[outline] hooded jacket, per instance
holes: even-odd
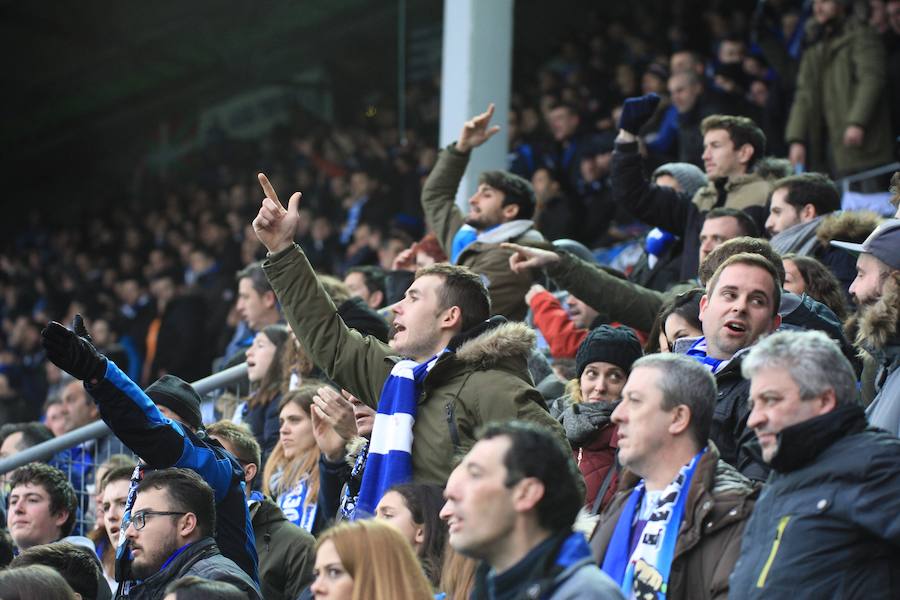
[[[890,162],[892,149],[890,118],[887,90],[884,48],[876,32],[866,24],[855,22],[849,18],[821,26],[812,19],[807,24],[807,41],[814,42],[805,49],[800,65],[795,95],[785,131],[786,141],[804,143],[807,151],[806,170],[829,172],[826,149],[830,149],[837,175],[845,175]],[[844,132],[849,125],[861,126],[865,132],[861,147],[848,147],[843,144]]]
[[[867,428],[863,411],[853,403],[840,405],[830,412],[783,429],[779,434],[778,449],[771,461],[772,472],[744,532],[739,558],[730,579],[731,600],[758,599],[834,598],[851,599],[896,598],[900,595],[900,576],[897,569],[900,545],[900,440],[885,432]]]
[[[455,456],[466,452],[475,444],[475,430],[486,422],[519,419],[534,422],[553,431],[562,440],[566,440],[561,427],[547,412],[542,395],[533,387],[526,362],[535,341],[535,333],[523,323],[506,322],[498,325],[493,320],[461,334],[454,340],[455,352],[443,353],[424,380],[413,430],[412,462],[414,481],[444,484],[455,465]],[[384,383],[395,363],[401,359],[389,346],[370,336],[364,336],[346,327],[299,247],[295,245],[269,257],[263,267],[293,330],[316,364],[333,380],[369,406],[377,408]]]
[[[714,444],[710,443],[700,460],[689,489],[686,505],[675,548],[666,596],[670,600],[724,599],[729,597],[729,576],[737,559],[743,532],[748,519],[753,511],[759,487],[720,459]],[[619,491],[602,516],[589,542],[601,565],[617,524],[633,490],[640,480],[637,475],[624,469],[620,476]]]
[[[523,299],[531,284],[531,278],[526,274],[514,274],[509,267],[509,258],[513,252],[500,247],[498,243],[505,242],[536,245],[546,245],[546,240],[534,227],[532,221],[520,220],[501,225],[496,231],[491,231],[480,239],[470,243],[460,252],[455,264],[466,266],[483,277],[491,298],[492,315],[501,315],[513,320],[523,320],[528,309]],[[445,254],[451,257],[454,237],[465,224],[465,217],[455,202],[456,193],[468,164],[470,153],[462,153],[452,144],[439,154],[437,162],[422,189],[421,202],[428,228],[434,231]],[[514,224],[518,226],[510,228],[508,234],[500,235],[498,230]]]
[[[871,404],[865,409],[870,425],[884,429],[896,436],[900,436],[900,273],[894,271],[885,281],[881,298],[876,303],[864,310],[861,316],[852,317],[847,328],[856,330],[856,346],[872,358],[875,364],[874,390],[876,394]]]
[[[128,598],[128,600],[162,600],[165,595],[165,589],[171,582],[186,576],[196,576],[204,579],[229,583],[241,590],[249,600],[263,600],[256,585],[235,563],[222,555],[212,538],[208,537],[192,543],[161,570],[131,587],[127,596],[117,595],[117,598]]]
[[[862,243],[877,226],[881,220],[880,216],[873,212],[865,211],[841,211],[824,216],[815,233],[816,245],[809,255],[819,260],[833,273],[840,283],[845,294],[849,297],[849,287],[855,278],[856,274],[856,257],[844,250],[829,244],[833,240]]]
[[[252,523],[259,559],[260,588],[263,596],[266,600],[296,599],[313,580],[312,573],[315,555],[315,538],[305,530],[290,523],[282,511],[271,499],[265,498],[252,507]]]

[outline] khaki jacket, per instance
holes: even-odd
[[[423,186],[421,200],[428,228],[434,231],[446,255],[450,257],[454,236],[465,223],[465,217],[455,202],[456,193],[468,163],[469,155],[456,150],[455,145],[451,145],[440,153],[436,164]],[[509,267],[509,258],[512,252],[499,247],[498,243],[488,243],[477,241],[467,246],[458,257],[457,264],[469,267],[484,278],[491,297],[491,314],[504,316],[511,320],[523,320],[528,310],[524,297],[532,283],[530,275],[513,273]],[[531,226],[502,241],[547,247],[547,242],[537,230]]]
[[[517,419],[531,421],[556,433],[561,440],[566,439],[562,428],[543,407],[543,398],[533,386],[527,367],[527,359],[535,340],[534,332],[523,323],[508,322],[466,339],[454,353],[443,354],[425,378],[413,431],[412,461],[414,481],[445,484],[459,456],[474,446],[476,429],[484,423]],[[302,251],[296,245],[266,259],[263,268],[283,308],[286,319],[315,364],[337,383],[371,407],[377,407],[383,385],[393,366],[400,359],[387,344],[346,327]]]
[[[726,599],[728,595],[729,577],[739,555],[742,535],[759,493],[759,487],[720,459],[715,446],[711,443],[699,463],[690,487],[684,515],[676,544],[666,597],[672,600]],[[620,477],[619,492],[602,515],[589,542],[601,565],[617,524],[632,491],[639,481],[638,476],[624,469]]]
[[[807,146],[807,171],[829,171],[826,149],[830,148],[838,175],[845,175],[891,162],[892,145],[887,87],[886,59],[883,46],[876,32],[867,25],[849,20],[823,36],[814,22],[807,26],[807,36],[821,37],[804,51],[800,65],[795,96],[784,135],[788,142],[802,142]],[[843,144],[843,133],[850,124],[862,127],[865,133],[862,147],[848,147]]]

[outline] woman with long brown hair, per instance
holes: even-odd
[[[315,580],[310,589],[317,598],[327,598],[331,600],[429,600],[435,596],[411,547],[404,537],[394,528],[376,520],[361,520],[341,523],[324,532],[318,539],[314,573]]]
[[[289,330],[285,325],[268,325],[255,336],[253,343],[247,350],[247,371],[251,389],[250,396],[237,407],[232,421],[245,424],[250,428],[261,447],[264,457],[270,454],[279,438],[279,403],[282,391],[282,356],[287,343]]]
[[[279,439],[267,461],[263,472],[262,489],[265,495],[272,497],[292,523],[316,535],[326,521],[317,510],[317,500],[319,489],[319,473],[318,466],[320,451],[313,436],[310,412],[316,391],[323,383],[306,383],[298,389],[285,394],[279,404]]]

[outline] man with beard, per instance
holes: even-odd
[[[857,346],[873,359],[877,366],[874,381],[875,398],[865,411],[870,424],[887,430],[896,435],[900,435],[900,350],[900,244],[900,219],[890,219],[881,225],[861,244],[837,241],[830,244],[857,254],[857,275],[849,289],[858,307],[857,311],[847,324],[848,332],[855,331],[855,341]]]
[[[173,468],[154,471],[147,474],[138,486],[129,525],[124,533],[130,542],[132,555],[132,573],[139,582],[118,597],[133,599],[162,599],[169,583],[184,576],[193,575],[206,579],[230,583],[243,590],[247,598],[260,600],[259,590],[247,574],[232,561],[221,554],[212,536],[215,529],[216,513],[213,490],[193,470]]]
[[[421,200],[428,228],[435,232],[443,250],[452,264],[467,266],[483,278],[490,294],[492,315],[502,315],[512,320],[523,320],[528,309],[523,299],[531,283],[529,275],[513,273],[508,267],[509,251],[498,246],[503,242],[532,244],[545,242],[544,238],[535,228],[531,219],[534,211],[535,197],[532,185],[525,179],[504,171],[487,171],[481,174],[476,192],[469,200],[469,212],[465,216],[455,203],[455,195],[467,166],[471,150],[483,144],[499,131],[499,126],[488,127],[495,108],[492,103],[487,111],[466,122],[457,141],[440,153],[436,164],[423,187]]]

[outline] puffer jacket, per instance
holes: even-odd
[[[811,19],[807,26],[807,41],[817,40],[804,51],[800,65],[796,90],[785,132],[786,141],[804,143],[807,151],[806,170],[829,172],[826,149],[830,149],[838,175],[845,175],[891,162],[892,146],[884,48],[876,32],[868,25],[850,20],[826,25],[824,29]],[[861,147],[846,147],[843,142],[844,132],[849,125],[861,126],[865,132]]]
[[[729,576],[738,557],[742,534],[754,507],[759,487],[720,459],[714,444],[710,443],[700,460],[689,489],[684,514],[676,543],[666,596],[670,600],[693,600],[729,597]],[[619,491],[608,508],[601,516],[590,542],[594,555],[602,563],[620,517],[634,488],[641,479],[625,469],[620,476]]]
[[[533,422],[554,432],[562,440],[566,440],[562,428],[548,413],[541,395],[533,386],[527,367],[527,360],[535,341],[535,333],[523,323],[506,322],[495,326],[493,320],[460,335],[454,342],[456,351],[442,354],[424,380],[413,431],[412,463],[414,481],[444,484],[455,465],[455,458],[475,445],[475,430],[486,422],[518,419]],[[369,406],[377,408],[384,383],[394,365],[400,359],[389,346],[370,336],[364,336],[344,325],[301,249],[295,245],[267,258],[263,267],[294,332],[315,363],[333,380]]]
[[[282,511],[272,500],[265,498],[258,502],[252,509],[252,522],[259,562],[260,587],[263,597],[267,600],[296,599],[313,580],[312,574],[315,556],[315,538],[305,530],[290,523]]]
[[[250,577],[233,562],[221,554],[215,542],[210,536],[194,542],[178,555],[163,569],[133,586],[119,586],[127,588],[127,593],[120,592],[115,598],[119,599],[126,598],[130,600],[162,600],[165,596],[165,589],[171,582],[186,576],[196,576],[204,579],[232,584],[242,591],[249,600],[262,600],[259,590]]]
[[[490,241],[475,241],[467,245],[457,257],[456,264],[467,266],[483,277],[490,294],[492,315],[501,315],[513,320],[524,320],[527,310],[524,298],[532,282],[530,275],[513,273],[509,267],[509,258],[513,252],[499,247],[499,242],[507,242],[544,247],[549,247],[548,241],[534,228],[532,221],[518,221],[512,235]],[[435,232],[445,254],[450,257],[454,238],[465,222],[465,217],[455,202],[456,193],[468,164],[470,154],[457,151],[454,143],[439,153],[437,162],[423,186],[421,200],[427,226]]]
[[[771,600],[804,598],[883,599],[900,597],[900,475],[900,440],[888,433],[867,427],[863,410],[851,402],[820,416],[783,429],[779,435],[779,448],[771,462],[772,474],[758,501],[744,533],[740,555],[730,580],[732,600],[759,599]]]

